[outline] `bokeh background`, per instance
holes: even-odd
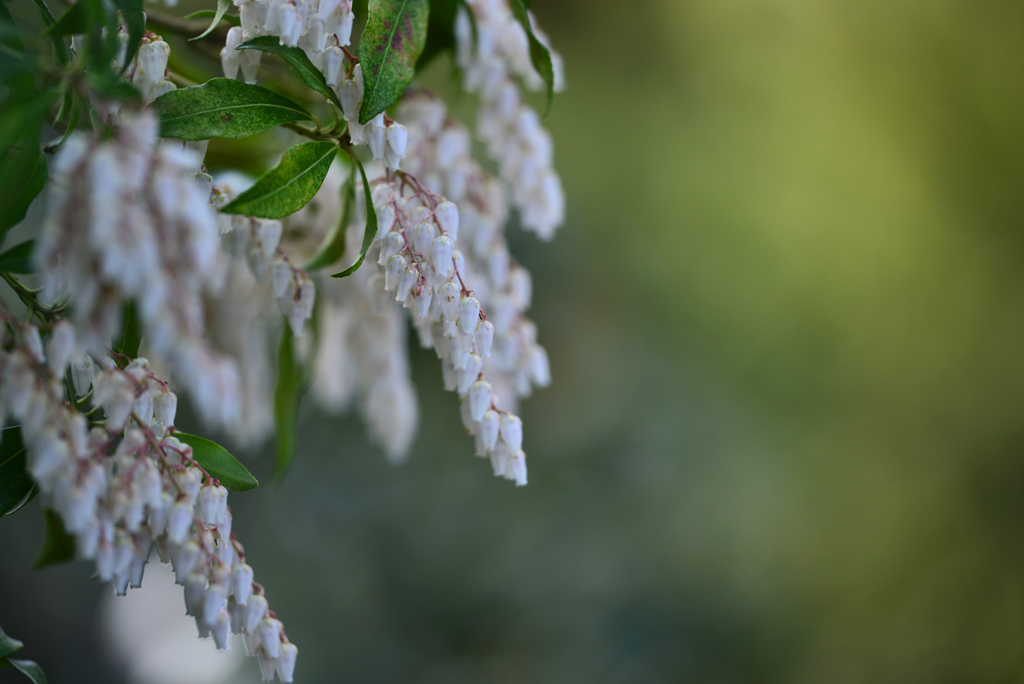
[[[547,117],[568,198],[568,222],[551,245],[511,228],[512,251],[535,275],[534,316],[551,359],[555,384],[523,404],[531,485],[518,491],[474,458],[433,353],[411,348],[421,407],[421,432],[409,462],[395,468],[369,443],[357,418],[331,419],[306,406],[300,414],[299,457],[283,484],[232,496],[236,530],[301,656],[296,675],[304,682],[512,683],[825,682],[1008,682],[1024,680],[1024,22],[1022,2],[942,0],[537,0],[532,7],[566,61],[569,86]],[[28,570],[43,534],[37,502],[0,523],[0,621],[55,682],[148,682],[112,643],[110,590],[90,581],[86,564]],[[243,455],[258,478],[267,479],[273,458],[270,447]],[[251,659],[211,681],[258,682]],[[474,103],[467,97],[455,109],[471,122]],[[424,75],[443,83],[440,67]]]

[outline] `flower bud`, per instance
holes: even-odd
[[[443,318],[447,321],[454,321],[458,314],[460,297],[459,288],[451,281],[446,281],[441,287],[438,293]]]
[[[75,389],[76,394],[79,396],[86,394],[92,384],[95,371],[95,364],[91,356],[84,355],[74,360],[71,370],[72,379]]]
[[[413,245],[414,251],[425,256],[429,255],[432,243],[435,238],[435,228],[431,221],[422,221],[415,226],[411,239]]]
[[[185,539],[192,524],[193,516],[193,511],[191,506],[187,502],[179,501],[173,505],[169,514],[167,525],[167,532],[168,540],[173,544],[181,544]]]
[[[253,635],[257,635],[257,628],[268,610],[267,602],[264,596],[255,594],[249,598],[246,608],[245,631]]]
[[[473,333],[478,323],[480,310],[479,301],[474,297],[466,297],[461,298],[459,305],[459,314],[458,325],[460,330],[464,333],[469,334]]]
[[[457,240],[459,224],[459,214],[457,206],[450,201],[446,200],[438,205],[434,211],[434,215],[440,229],[447,234],[453,241]]]
[[[510,452],[515,452],[521,449],[522,443],[522,422],[520,418],[511,414],[505,414],[501,416],[500,427],[500,434],[501,438],[509,448]]]
[[[474,334],[479,354],[483,357],[489,357],[493,341],[494,331],[494,325],[488,321],[484,320],[479,323]]]
[[[492,409],[488,409],[484,414],[480,422],[480,434],[485,448],[489,450],[493,449],[498,439],[500,426],[500,417],[498,413]]]
[[[403,158],[406,153],[408,134],[406,127],[399,123],[395,122],[388,126],[386,135],[388,144],[392,149],[397,157]]]
[[[468,397],[471,414],[476,421],[481,420],[486,410],[490,407],[492,395],[492,390],[491,385],[487,382],[482,380],[478,380],[469,388]]]
[[[396,254],[389,259],[387,268],[385,274],[385,289],[390,292],[394,291],[397,287],[399,279],[406,268],[408,264],[407,258],[400,254]]]
[[[448,235],[441,235],[433,239],[431,246],[431,262],[434,269],[440,276],[446,278],[450,276],[454,273],[454,268],[452,257],[455,247],[453,240]]]
[[[524,451],[520,449],[511,454],[506,465],[505,478],[514,480],[517,486],[525,486],[527,482],[526,456]]]
[[[373,189],[371,197],[374,208],[378,209],[393,202],[395,198],[393,186],[389,183],[385,182],[380,182]]]
[[[230,621],[229,616],[222,610],[217,617],[216,621],[211,630],[217,649],[221,651],[230,651],[230,645],[229,635]]]
[[[482,360],[480,356],[476,354],[468,354],[467,356],[464,370],[462,370],[459,381],[457,386],[457,390],[460,396],[465,396],[474,382],[476,382],[482,369]],[[474,419],[479,420],[479,418]]]
[[[403,303],[410,295],[413,287],[419,279],[420,274],[415,264],[412,264],[405,269],[399,277],[398,283],[395,292],[396,293],[395,300]]]
[[[368,125],[365,134],[366,141],[371,153],[373,159],[378,160],[383,159],[384,155],[386,140],[386,132],[384,128],[371,125]]]
[[[397,231],[392,231],[386,234],[382,242],[378,265],[383,266],[388,263],[392,256],[397,254],[405,248],[405,240],[401,233]]]
[[[177,399],[175,393],[164,389],[158,393],[153,403],[154,418],[166,427],[173,426],[176,415]]]
[[[240,563],[232,569],[231,584],[231,592],[235,601],[241,604],[246,604],[252,594],[253,572],[252,568],[248,564]]]
[[[270,657],[275,658],[279,657],[280,650],[281,622],[274,618],[266,617],[258,623],[257,632],[262,648]]]
[[[55,324],[51,332],[51,336],[47,344],[47,350],[48,364],[59,376],[63,375],[65,368],[72,357],[76,346],[74,329],[71,323],[65,320],[61,320]]]
[[[323,75],[327,84],[337,90],[344,58],[342,51],[339,46],[327,46],[324,51],[322,58]],[[344,86],[343,85],[338,98],[342,100],[343,110],[345,104],[341,94]]]
[[[182,585],[195,568],[200,554],[200,549],[198,545],[195,541],[190,539],[180,546],[175,553],[172,549],[172,561],[176,576],[176,582]]]
[[[186,614],[190,616],[196,616],[201,612],[203,599],[207,583],[205,576],[198,572],[189,575],[184,582],[184,597],[186,610]]]
[[[209,586],[204,592],[202,604],[202,620],[207,626],[212,628],[216,625],[218,617],[222,610],[226,605],[227,600],[224,588],[215,584]]]
[[[289,642],[281,644],[277,665],[277,673],[282,683],[289,683],[293,682],[293,675],[299,649]]]
[[[422,284],[416,287],[414,293],[416,304],[417,315],[421,318],[425,318],[429,315],[430,304],[432,300],[432,292],[429,286]]]
[[[391,231],[395,221],[395,212],[394,208],[391,204],[387,204],[376,209],[377,221],[377,231],[374,239],[381,239]]]
[[[278,659],[270,656],[263,651],[258,651],[257,655],[262,677],[264,682],[273,682],[278,668]]]

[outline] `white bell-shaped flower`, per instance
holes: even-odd
[[[478,380],[469,388],[468,399],[471,412],[474,419],[479,421],[490,406],[492,397],[492,388],[490,384],[483,380]]]
[[[501,416],[500,427],[500,434],[501,438],[506,444],[511,452],[518,451],[522,446],[522,422],[520,418],[512,414],[505,414]]]
[[[395,291],[398,285],[399,280],[408,265],[408,261],[404,255],[396,254],[389,259],[385,274],[385,289],[390,292]]]
[[[490,356],[494,333],[494,327],[491,322],[484,320],[479,323],[474,334],[479,354],[485,358]]]
[[[457,241],[459,225],[459,214],[457,206],[450,201],[445,200],[438,205],[434,211],[434,216],[441,230],[446,233],[453,241]]]
[[[498,439],[500,427],[500,417],[498,413],[492,409],[488,409],[484,414],[480,421],[480,434],[485,448],[489,450],[493,449]]]
[[[467,296],[460,299],[458,314],[459,315],[458,322],[459,329],[466,334],[472,334],[475,330],[479,319],[480,307],[479,302],[475,297]]]
[[[443,278],[449,278],[454,272],[454,268],[452,257],[455,247],[454,241],[447,235],[441,235],[433,239],[430,251],[431,263],[436,273]]]

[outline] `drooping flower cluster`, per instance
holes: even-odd
[[[265,679],[291,682],[297,654],[272,611],[234,534],[226,489],[192,458],[192,449],[172,435],[178,399],[165,382],[153,374],[146,359],[122,360],[123,367],[106,355],[96,364],[89,355],[82,357],[71,322],[59,320],[50,325],[45,346],[37,328],[4,315],[0,345],[0,413],[21,421],[21,434],[27,450],[27,468],[44,496],[44,504],[59,515],[66,531],[74,537],[77,557],[94,561],[100,581],[112,582],[118,594],[124,595],[129,587],[139,587],[153,548],[174,567],[177,583],[184,587],[186,613],[195,617],[200,636],[212,636],[219,650],[230,648],[229,633],[242,633],[247,652],[258,656]],[[65,395],[64,376],[69,364],[75,392]],[[96,410],[80,412],[90,400]],[[96,420],[100,408],[106,418]]]
[[[467,0],[466,5],[473,16],[472,24],[466,9],[461,7],[455,25],[458,63],[465,73],[463,83],[466,90],[480,95],[481,103],[475,132],[486,145],[490,157],[498,162],[501,176],[511,190],[513,204],[520,211],[522,227],[535,232],[541,239],[551,239],[564,220],[564,198],[560,178],[553,168],[553,147],[550,135],[541,125],[538,114],[523,101],[515,78],[522,79],[531,90],[538,90],[545,84],[531,65],[527,32],[513,17],[506,0]],[[552,49],[551,57],[554,70],[556,91],[564,90],[564,71],[560,55]],[[547,36],[531,21],[533,32],[541,42],[547,44]]]
[[[169,45],[159,36],[151,32],[147,31],[132,62],[122,76],[123,80],[133,85],[141,95],[143,105],[148,105],[165,93],[176,90],[176,85],[168,79],[167,65],[170,53]],[[114,126],[119,125],[121,104],[119,101],[93,98],[92,103],[105,123]],[[119,50],[111,65],[111,70],[119,73],[126,54],[128,39],[127,29],[122,25],[118,30]],[[84,35],[75,35],[72,40],[72,50],[81,51]]]
[[[331,64],[341,65],[342,57],[341,47],[350,45],[353,17],[351,0],[232,0],[239,11],[241,26],[230,28],[221,55],[223,71],[228,78],[235,78],[240,68],[246,82],[255,84],[261,53],[257,50],[235,50],[240,44],[260,35],[277,36],[281,45],[301,48],[316,67],[329,71]]]
[[[530,396],[533,386],[544,387],[551,383],[547,353],[537,342],[537,326],[524,315],[532,300],[532,282],[529,272],[510,255],[503,228],[508,216],[507,196],[501,181],[487,173],[470,155],[471,141],[468,130],[447,116],[443,101],[424,92],[408,94],[398,113],[409,123],[411,140],[408,168],[433,192],[442,193],[459,206],[459,227],[456,244],[463,261],[460,270],[493,325],[492,353],[485,359],[484,370],[508,410],[516,411],[516,398]],[[426,339],[421,320],[417,320],[422,339]]]
[[[238,413],[238,368],[232,360],[217,353],[204,338],[202,293],[219,291],[224,273],[217,221],[209,203],[210,187],[196,178],[202,159],[187,143],[168,141],[158,144],[156,118],[146,112],[124,118],[113,139],[99,142],[82,133],[73,135],[55,157],[51,168],[50,193],[35,256],[51,299],[61,293],[75,294],[74,320],[86,351],[100,357],[119,326],[122,303],[132,301],[136,304],[150,352],[170,363],[177,381],[187,387],[204,415],[214,422],[231,424]]]
[[[355,64],[350,78],[340,79],[340,61],[339,65],[325,72],[325,77],[341,101],[348,132],[353,145],[367,145],[374,160],[383,160],[391,170],[396,171],[406,154],[408,135],[405,126],[389,119],[384,112],[379,113],[365,125],[359,123],[359,112],[364,92],[361,64]]]
[[[294,335],[301,336],[304,331],[304,324],[312,315],[315,298],[315,284],[303,270],[295,267],[281,246],[282,224],[277,220],[256,218],[240,215],[218,214],[218,220],[224,244],[229,253],[236,257],[245,257],[251,271],[259,282],[264,282],[269,278],[281,312],[287,319]],[[213,186],[210,203],[217,209],[231,201],[233,193],[229,186]]]

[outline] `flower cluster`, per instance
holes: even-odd
[[[124,118],[115,136],[109,141],[97,141],[84,134],[72,135],[53,160],[47,209],[34,257],[51,298],[66,292],[75,294],[74,321],[86,350],[100,357],[119,324],[122,303],[132,300],[137,307],[151,354],[170,363],[178,381],[188,388],[203,414],[216,423],[231,424],[238,412],[238,369],[234,362],[214,351],[204,337],[202,293],[219,291],[224,271],[216,217],[209,204],[209,187],[196,178],[202,159],[189,144],[168,141],[157,145],[157,121],[151,114],[144,113]]]
[[[477,455],[490,456],[495,473],[525,486],[527,480],[525,454],[522,449],[522,424],[519,418],[500,406],[500,399],[484,372],[484,359],[491,357],[495,328],[466,282],[467,266],[462,252],[456,249],[460,220],[456,205],[426,188],[412,175],[387,173],[374,184],[373,201],[378,221],[376,241],[377,265],[384,268],[371,278],[368,284],[414,312],[442,363],[445,388],[459,393],[462,419],[466,429],[477,438]]]
[[[184,587],[186,613],[195,617],[200,636],[212,636],[219,650],[230,648],[229,633],[243,634],[247,652],[258,656],[265,679],[291,682],[297,654],[272,611],[234,534],[226,489],[194,460],[191,447],[172,436],[178,398],[140,356],[121,368],[110,356],[97,363],[89,355],[82,358],[72,323],[59,319],[49,326],[45,347],[38,328],[5,316],[0,341],[0,410],[21,422],[21,434],[27,450],[27,465],[44,498],[44,504],[56,512],[75,541],[77,556],[95,562],[99,580],[113,583],[119,596],[140,585],[153,547],[163,562],[172,562],[178,583]],[[64,375],[70,363],[74,391],[65,402]],[[94,409],[83,413],[78,410],[91,400]],[[94,420],[101,409],[105,419]]]
[[[232,0],[239,9],[241,26],[230,29],[221,56],[223,71],[228,78],[235,78],[240,68],[247,83],[255,83],[261,53],[257,50],[235,50],[240,44],[257,36],[266,35],[278,36],[281,45],[301,48],[317,68],[329,69],[331,63],[341,64],[342,47],[350,45],[353,18],[351,0]]]
[[[281,246],[282,224],[278,220],[256,218],[240,215],[218,214],[218,220],[225,247],[235,257],[245,257],[251,271],[259,282],[264,282],[269,278],[281,312],[287,319],[294,335],[301,336],[304,331],[304,324],[312,316],[315,299],[315,284],[303,270],[295,267]],[[229,202],[233,194],[230,186],[213,186],[210,203],[217,209]]]
[[[405,126],[389,119],[383,111],[364,125],[359,123],[359,112],[364,92],[361,64],[355,64],[350,78],[340,80],[340,58],[337,66],[328,65],[325,75],[329,85],[334,88],[341,102],[351,142],[355,145],[367,145],[374,160],[384,160],[389,168],[394,171],[399,169],[400,162],[406,155],[408,136]]]
[[[458,63],[465,73],[463,83],[467,91],[478,94],[482,102],[478,115],[476,133],[487,146],[488,153],[499,165],[501,176],[511,189],[513,205],[520,211],[522,227],[535,232],[542,239],[551,239],[564,220],[564,197],[559,177],[552,167],[553,147],[550,136],[542,127],[537,113],[522,101],[516,78],[523,80],[530,89],[537,90],[544,84],[531,64],[528,38],[524,29],[513,17],[506,0],[467,0],[466,5],[473,14],[472,23],[466,9],[460,8],[455,27]],[[556,91],[564,89],[564,71],[560,54],[551,50]],[[544,43],[548,40],[533,21],[533,33]]]
[[[165,93],[176,90],[175,84],[168,79],[167,65],[170,52],[169,45],[159,36],[147,30],[131,64],[122,76],[123,80],[133,85],[141,93],[143,105],[148,105]],[[119,126],[121,103],[115,100],[110,101],[93,97],[92,104],[105,122],[110,125]],[[127,51],[128,35],[127,29],[122,25],[118,30],[119,50],[111,65],[111,70],[119,72]],[[82,49],[83,36],[77,35],[72,38],[72,49],[79,53]]]

